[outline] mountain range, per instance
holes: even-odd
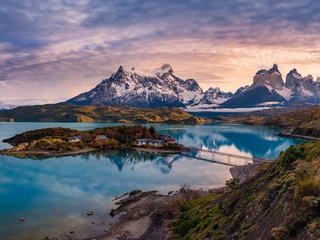
[[[268,70],[263,69],[258,71],[253,78],[253,82],[251,86],[247,86],[240,89],[235,93],[233,97],[221,104],[222,107],[230,108],[243,107],[253,107],[274,106],[307,103],[316,104],[320,102],[320,84],[319,77],[316,82],[311,75],[304,77],[294,69],[287,73],[285,83],[277,66],[275,63],[272,68]]]
[[[228,108],[279,106],[301,103],[307,103],[316,104],[320,102],[320,82],[319,78],[315,81],[311,75],[304,77],[295,69],[291,70],[286,76],[285,82],[276,64],[268,70],[262,69],[257,72],[253,78],[253,84],[241,87],[234,93],[221,91],[219,87],[207,89],[205,92],[194,79],[188,79],[184,80],[176,76],[172,68],[169,64],[163,64],[161,67],[157,68],[151,73],[144,73],[133,68],[128,69],[120,66],[118,70],[108,78],[105,79],[90,91],[81,94],[67,101],[77,105],[122,105],[146,108],[161,107],[183,107],[193,109],[206,109],[223,107]]]
[[[160,107],[166,106],[169,107],[188,107],[203,104],[217,107],[223,102],[229,99],[233,94],[220,91],[220,88],[210,88],[205,92],[194,79],[188,79],[184,80],[176,76],[172,68],[169,64],[164,64],[150,73],[142,73],[134,68],[128,69],[120,66],[118,70],[108,78],[104,80],[94,88],[67,101],[70,103],[82,105],[122,105],[147,108]]]

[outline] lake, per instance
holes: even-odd
[[[0,239],[22,240],[27,239],[37,240],[51,235],[63,239],[71,230],[73,238],[84,238],[90,236],[92,231],[98,234],[103,234],[104,230],[112,220],[108,215],[114,203],[112,199],[117,196],[134,189],[149,190],[158,190],[163,193],[177,189],[186,183],[194,188],[213,188],[223,186],[226,180],[230,178],[229,166],[203,161],[180,155],[165,155],[150,153],[141,153],[133,151],[111,151],[92,153],[66,157],[50,158],[42,160],[20,159],[13,157],[0,156]],[[186,146],[206,149],[250,157],[268,159],[274,159],[291,145],[299,144],[300,140],[285,138],[277,136],[277,129],[255,126],[223,124],[201,125],[194,126],[186,125],[166,125],[154,124],[155,129],[164,134],[171,135],[180,143]],[[107,126],[115,124],[65,123],[0,123],[0,140],[11,137],[16,134],[29,130],[51,127],[66,127],[83,130]],[[10,146],[6,144],[0,143],[0,150]],[[94,216],[87,216],[87,211],[94,211]],[[19,219],[25,217],[25,222]]]

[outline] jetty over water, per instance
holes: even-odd
[[[222,164],[230,166],[239,166],[251,164],[256,164],[268,161],[270,161],[270,160],[259,158],[250,157],[238,155],[227,153],[220,152],[213,150],[209,150],[198,148],[188,148],[192,151],[187,152],[183,152],[182,155],[192,158],[205,161]]]

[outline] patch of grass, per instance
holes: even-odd
[[[176,222],[174,223],[173,230],[174,236],[171,238],[175,240],[182,239],[204,239],[203,235],[217,236],[213,239],[223,239],[219,237],[224,235],[219,229],[219,222],[218,220],[221,212],[217,206],[213,208],[205,207],[211,202],[215,200],[221,194],[211,194],[207,195],[188,200],[180,204],[180,213]]]
[[[236,178],[232,178],[232,179],[227,180],[225,186],[226,184],[227,189],[232,190],[236,189],[239,185],[240,181],[240,180]]]
[[[292,163],[296,161],[297,159],[301,159],[305,157],[305,153],[303,147],[292,146],[288,148],[288,150],[281,154],[280,159],[282,166],[286,169],[290,168],[292,167]]]
[[[294,198],[296,202],[301,202],[302,198],[306,196],[316,196],[316,197],[320,196],[320,184],[316,181],[314,177],[309,176],[298,181],[298,182],[295,187]]]

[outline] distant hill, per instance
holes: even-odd
[[[316,137],[320,137],[320,106],[311,107],[304,109],[282,114],[274,115],[262,120],[265,126],[266,125],[279,126],[288,129],[291,134],[309,136]]]
[[[134,123],[170,123],[193,124],[203,123],[205,120],[201,118],[193,116],[181,109],[175,108],[166,108],[144,109],[131,107],[113,106],[80,106],[67,103],[60,103],[58,104],[53,104],[30,106],[24,106],[9,110],[4,111],[0,111],[0,121],[34,122],[111,122]]]
[[[291,107],[270,109],[248,113],[242,113],[226,116],[220,116],[216,117],[216,120],[227,122],[236,123],[240,123],[258,125],[262,125],[278,127],[284,130],[288,133],[295,135],[307,136],[312,137],[320,138],[320,106],[307,106],[293,105]]]

